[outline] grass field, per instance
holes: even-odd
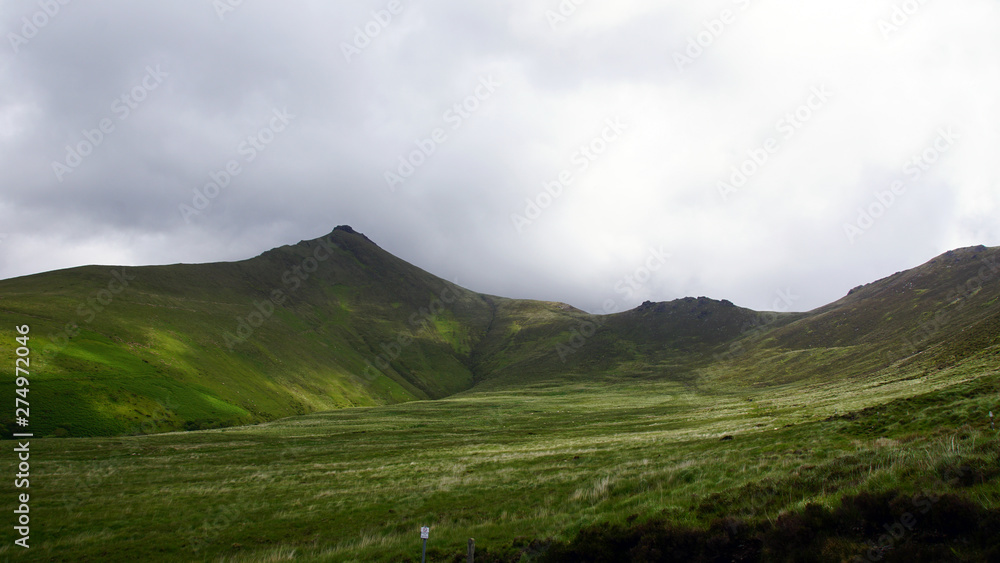
[[[986,414],[1000,396],[1000,377],[993,357],[978,357],[933,373],[885,370],[879,377],[820,385],[801,382],[761,390],[698,387],[667,380],[628,383],[564,376],[514,390],[470,393],[443,400],[305,415],[254,426],[150,436],[36,440],[32,441],[32,548],[25,553],[5,542],[0,556],[20,561],[128,560],[133,561],[420,561],[419,526],[430,525],[429,561],[457,561],[469,537],[476,538],[481,560],[531,561],[548,541],[568,542],[582,529],[601,523],[625,524],[655,518],[699,528],[726,517],[766,523],[813,503],[836,508],[844,495],[883,491],[959,493],[987,511],[1000,508],[998,433],[989,430]],[[818,561],[848,560],[879,540],[874,535],[828,541]],[[5,479],[0,494],[13,499],[14,489]],[[965,548],[958,544],[949,547],[959,561]]]
[[[1000,561],[1000,449],[986,414],[1000,411],[1000,313],[997,306],[1000,249],[966,248],[856,289],[841,300],[807,313],[761,313],[704,297],[644,304],[630,311],[598,317],[559,303],[506,299],[462,289],[400,260],[349,228],[340,227],[326,238],[280,248],[238,263],[144,267],[118,271],[87,267],[0,281],[0,357],[14,358],[14,326],[31,324],[31,483],[31,550],[0,543],[0,558],[29,561],[419,561],[419,528],[431,526],[430,561],[459,561],[469,537],[477,538],[479,562],[748,561],[892,561]],[[17,499],[13,479],[2,479],[0,498]],[[885,535],[899,520],[914,524],[897,537]],[[0,420],[9,433],[18,428],[11,408]],[[130,284],[112,296],[109,276]],[[13,405],[13,378],[0,387]],[[17,474],[14,454],[2,470]]]

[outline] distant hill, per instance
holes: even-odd
[[[138,267],[87,266],[0,281],[0,350],[10,351],[16,325],[30,324],[32,351],[32,419],[40,434],[67,436],[134,434],[254,423],[314,411],[441,398],[472,390],[509,389],[571,378],[608,380],[668,378],[694,385],[770,386],[808,378],[859,377],[915,361],[931,370],[978,354],[994,353],[1000,328],[998,248],[978,247],[953,251],[917,268],[859,288],[841,300],[806,314],[760,313],[702,297],[645,304],[631,311],[607,316],[591,315],[565,304],[511,299],[480,294],[452,284],[389,254],[351,227],[341,226],[325,237],[271,250],[251,259],[232,263]]]
[[[854,289],[842,299],[732,345],[740,352],[719,365],[735,380],[763,385],[770,385],[812,378],[822,381],[828,378],[861,377],[882,372],[920,367],[926,371],[937,371],[974,356],[986,355],[993,362],[1000,361],[995,348],[1000,342],[1000,249],[980,246],[950,251],[918,267]]]

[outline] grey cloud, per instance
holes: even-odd
[[[117,0],[99,3],[71,2],[26,44],[0,50],[0,215],[7,235],[0,247],[0,278],[111,259],[140,264],[240,259],[349,224],[407,261],[476,290],[509,296],[559,300],[596,312],[608,298],[628,305],[702,294],[768,309],[776,291],[790,287],[803,297],[793,308],[808,309],[836,299],[854,286],[911,266],[957,245],[998,244],[996,174],[984,157],[998,149],[996,94],[1000,93],[996,62],[980,53],[997,53],[996,11],[982,11],[986,0],[929,6],[886,42],[876,20],[889,11],[858,0],[812,8],[789,2],[754,3],[681,73],[672,58],[724,8],[739,9],[739,3],[669,6],[657,2],[587,3],[554,30],[545,15],[559,3],[518,1],[480,5],[452,0],[400,1],[404,9],[347,63],[342,50],[389,0],[339,5],[319,2],[245,3],[220,19],[210,2],[133,3]],[[719,200],[716,183],[774,130],[774,122],[820,82],[834,86],[838,96],[728,202]],[[965,138],[852,245],[843,227],[880,190],[902,175],[906,156],[926,145],[936,127],[951,124],[963,129]],[[622,140],[582,172],[570,157],[615,115],[633,124]],[[510,219],[564,169],[573,169],[576,180],[520,235]],[[664,246],[674,254],[671,262],[628,299],[614,285],[638,266],[648,248]],[[389,190],[384,176],[440,127],[448,136],[396,191]],[[61,183],[51,168],[105,118],[116,127]],[[242,171],[189,223],[179,209],[234,159]],[[240,146],[268,125],[272,110],[287,108],[296,118],[250,161]],[[169,76],[123,119],[112,105],[159,65]],[[455,129],[444,113],[473,94],[480,79],[491,76],[502,85]],[[0,27],[7,38],[40,8],[31,0],[4,2]]]

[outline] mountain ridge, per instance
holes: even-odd
[[[12,327],[30,322],[39,360],[42,434],[68,436],[145,433],[246,424],[323,410],[442,398],[472,391],[543,385],[569,378],[607,382],[666,378],[692,385],[770,384],[797,378],[827,378],[836,365],[842,377],[861,377],[904,361],[948,363],[994,348],[996,282],[998,249],[981,246],[950,251],[917,267],[856,288],[839,300],[805,313],[759,312],[705,297],[645,303],[629,311],[597,316],[563,303],[506,298],[478,293],[442,279],[395,256],[349,226],[340,225],[326,236],[268,250],[252,258],[234,262],[131,267],[86,266],[0,280],[0,324]],[[787,362],[788,353],[801,356],[798,362]],[[5,345],[14,338],[1,329]]]

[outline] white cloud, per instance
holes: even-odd
[[[822,306],[856,285],[919,263],[956,245],[1000,244],[996,220],[998,180],[991,158],[1000,150],[1000,53],[997,3],[985,0],[926,3],[886,39],[880,26],[903,1],[804,4],[781,0],[670,4],[641,0],[613,3],[584,2],[554,30],[545,14],[561,5],[557,0],[480,5],[444,0],[410,3],[347,65],[341,48],[388,3],[381,0],[343,6],[317,2],[288,5],[244,4],[220,22],[208,3],[189,1],[142,7],[120,0],[96,6],[74,4],[26,45],[0,55],[0,166],[4,171],[0,218],[10,235],[1,247],[0,278],[96,261],[147,263],[233,259],[322,234],[346,222],[411,262],[477,290],[504,295],[562,300],[595,311],[651,247],[665,246],[675,257],[633,299],[665,300],[697,293],[766,309],[777,290],[791,287],[804,297],[796,308]],[[172,75],[69,180],[58,183],[48,165],[108,111],[108,104],[156,62]],[[297,120],[192,226],[176,210],[256,130],[272,107],[288,107]],[[954,127],[961,139],[852,245],[842,228],[895,180],[907,180],[906,159],[925,149],[942,126]],[[575,169],[573,154],[615,116],[629,124],[627,132],[562,192],[524,234],[518,235],[509,219],[564,169]],[[388,191],[383,173],[437,127],[447,127],[448,138],[396,193]],[[716,186],[770,137],[780,146],[738,193],[723,201]],[[443,114],[491,74],[502,86],[454,130]],[[811,88],[824,86],[834,93],[789,139],[777,122],[809,101]],[[21,17],[38,9],[30,0],[5,3],[0,30],[16,30]],[[692,38],[707,44],[680,73],[673,54],[686,51]]]

